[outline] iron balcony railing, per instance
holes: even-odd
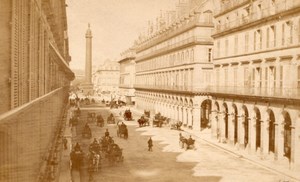
[[[242,17],[234,19],[235,20],[229,21],[227,22],[216,26],[214,34],[215,34],[231,29],[256,21],[260,19],[264,18],[292,9],[299,7],[300,7],[300,1],[298,0],[296,1],[287,1],[274,3],[274,5],[269,6],[259,11],[255,11],[247,15],[242,15]]]
[[[300,99],[300,88],[274,88],[252,87],[230,86],[180,86],[164,85],[166,86],[160,85],[148,85],[136,84],[135,83],[134,88],[138,89],[138,88],[142,89],[157,90],[168,91],[189,92],[197,93],[216,94],[225,94],[241,96],[247,96],[268,97],[276,98],[291,99]]]
[[[246,3],[251,1],[249,0],[232,0],[222,3],[219,10],[215,10],[215,14],[216,16],[220,14],[233,8]]]
[[[166,45],[166,46],[144,55],[137,57],[136,61],[143,60],[147,58],[164,52],[170,50],[180,47],[185,45],[195,43],[193,44],[206,43],[213,43],[213,39],[210,37],[204,37],[196,36],[192,36],[192,37],[185,39],[176,43],[170,45]]]
[[[208,26],[212,26],[213,27],[214,25],[212,21],[200,20],[199,21],[199,17],[196,16],[195,18],[190,20],[187,22],[185,22],[179,23],[178,27],[171,31],[170,30],[166,30],[165,32],[158,36],[145,41],[145,43],[143,43],[137,48],[137,52],[147,49],[162,42],[171,38],[172,37],[185,31],[196,25]],[[170,29],[172,29],[171,27]]]

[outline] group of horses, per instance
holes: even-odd
[[[89,151],[87,155],[88,156],[85,156],[78,143],[75,146],[72,151],[70,155],[71,161],[71,165],[72,169],[79,169],[82,165],[85,158],[87,159],[88,171],[91,172],[96,172],[100,170],[101,168],[101,161],[105,159],[107,159],[110,165],[114,165],[117,162],[121,162],[125,159],[124,158],[122,154],[122,148],[119,147],[110,136],[103,136],[103,137],[99,139],[99,141],[95,138],[93,142],[89,145]]]

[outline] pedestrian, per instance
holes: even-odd
[[[150,138],[148,141],[148,151],[152,151],[153,143],[151,137]]]
[[[65,149],[66,151],[67,148],[67,144],[68,142],[65,136],[63,139],[64,150]]]

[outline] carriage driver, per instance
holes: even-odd
[[[82,151],[80,146],[78,142],[76,142],[76,144],[74,148],[75,151]]]
[[[192,140],[191,134],[188,140],[188,143],[192,143],[194,140],[193,138]]]
[[[105,137],[109,137],[109,133],[107,128],[106,130],[105,135]]]

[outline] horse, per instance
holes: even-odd
[[[128,137],[128,130],[126,125],[124,124],[120,124],[122,125],[118,125],[117,134],[118,137],[122,137],[123,134],[124,139],[127,139]]]
[[[170,124],[171,129],[181,130],[181,127],[183,123],[180,121],[173,123]]]
[[[97,126],[103,127],[104,125],[104,120],[102,116],[100,115],[97,116],[97,120],[96,123],[97,121]]]
[[[89,155],[89,170],[92,171],[97,172],[101,166],[100,160],[101,158],[100,154],[94,153],[96,152],[91,152]]]
[[[191,147],[193,147],[194,149],[195,145],[194,147],[195,140],[191,138],[191,135],[188,139],[182,136],[180,132],[179,137],[179,146],[180,144],[181,148],[185,148],[183,147],[186,146],[186,150],[187,150]]]
[[[137,122],[139,123],[139,127],[146,126],[146,124],[149,125],[149,119],[148,118],[144,118],[143,115],[140,119],[139,118]]]

